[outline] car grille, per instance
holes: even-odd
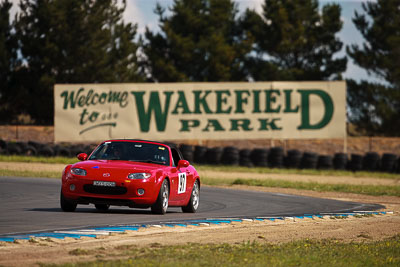
[[[122,195],[128,192],[126,187],[117,186],[115,187],[95,186],[90,184],[86,184],[83,188],[85,192],[94,194],[113,195]]]

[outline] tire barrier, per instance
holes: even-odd
[[[19,145],[16,144],[18,143],[13,143],[9,142],[8,144],[7,142],[7,149],[6,151],[7,155],[22,155],[22,150]]]
[[[252,167],[254,166],[251,160],[251,152],[253,152],[249,149],[241,149],[239,152],[239,165],[242,166],[248,167]]]
[[[213,147],[215,148],[211,148],[207,149],[206,155],[207,163],[212,165],[216,165],[221,163],[222,153],[223,153],[223,149],[219,147]]]
[[[397,156],[393,154],[392,154],[387,153],[383,154],[381,161],[381,171],[384,172],[393,172],[396,170],[396,166]]]
[[[374,152],[369,152],[364,155],[362,165],[362,169],[366,171],[378,171],[380,166],[380,157],[378,153]]]
[[[239,151],[236,147],[228,146],[230,147],[225,147],[223,150],[221,161],[222,164],[229,165],[238,165],[239,163]]]
[[[283,167],[284,157],[284,151],[282,147],[272,147],[268,156],[268,165],[273,168],[281,168]]]
[[[36,148],[30,145],[27,145],[24,150],[23,154],[27,156],[36,156],[38,153]]]
[[[55,156],[67,157],[71,157],[71,153],[69,149],[65,147],[59,145],[55,145],[57,146],[54,146],[54,150]]]
[[[309,152],[304,152],[304,153],[301,160],[300,167],[302,169],[316,169],[317,167],[318,159],[318,155],[317,153]]]
[[[400,157],[394,154],[386,153],[381,156],[375,152],[368,152],[363,155],[359,154],[351,154],[350,157],[344,153],[336,153],[333,155],[321,155],[311,152],[303,152],[296,149],[288,150],[286,154],[282,147],[242,149],[232,146],[222,148],[218,147],[209,148],[204,146],[194,146],[183,144],[180,147],[183,157],[190,162],[198,164],[208,164],[215,165],[219,164],[230,165],[237,165],[249,167],[264,167],[279,168],[302,169],[326,169],[359,171],[400,173]],[[0,139],[0,154],[5,155],[15,155],[38,156],[51,157],[55,156],[68,157],[74,157],[79,153],[83,152],[89,155],[98,144],[83,145],[81,144],[45,144],[31,141],[27,142],[8,142]]]
[[[328,170],[333,168],[333,160],[332,156],[328,155],[321,155],[318,157],[317,164],[317,169]]]
[[[284,165],[286,168],[297,169],[300,167],[301,160],[303,155],[299,150],[293,149],[287,151],[287,155],[284,159]]]
[[[187,145],[183,144],[179,146],[181,152],[184,159],[190,162],[193,162],[194,157],[194,153],[193,148],[191,145]]]
[[[1,139],[0,140],[0,151],[5,151],[7,148],[7,142]]]
[[[208,148],[204,146],[195,146],[194,153],[194,163],[204,164],[207,163],[206,153],[207,153]]]
[[[269,151],[268,149],[256,148],[254,149],[253,149],[250,155],[250,158],[254,166],[264,167],[268,167],[268,159]]]
[[[362,164],[363,156],[359,154],[351,154],[351,158],[349,162],[348,163],[348,168],[346,169],[353,171],[353,172],[362,170]]]
[[[335,153],[334,157],[333,158],[333,166],[335,170],[346,170],[347,168],[348,162],[348,158],[347,154],[343,153]]]
[[[38,155],[46,157],[50,157],[55,156],[54,149],[51,147],[47,145],[43,145],[38,151]]]

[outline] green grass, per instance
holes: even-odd
[[[124,246],[118,249],[118,254],[113,256],[119,258],[127,258],[116,260],[98,260],[94,262],[83,262],[75,264],[66,264],[60,266],[347,266],[400,266],[400,237],[396,236],[387,240],[357,243],[345,243],[332,240],[317,241],[313,240],[305,240],[279,244],[271,244],[259,241],[232,245],[228,244],[192,244],[169,246],[152,246],[144,248],[139,248],[135,246]],[[99,250],[91,250],[92,255],[99,259],[104,258],[106,250],[99,254]],[[57,266],[55,265],[41,265],[45,266]]]
[[[327,170],[305,169],[280,169],[276,168],[256,167],[231,166],[213,165],[199,165],[195,164],[196,169],[200,172],[203,170],[205,171],[228,172],[256,173],[267,174],[292,174],[303,175],[326,176],[349,176],[357,178],[364,178],[368,177],[400,180],[400,174],[379,172],[370,172],[362,171],[358,172],[335,170]]]
[[[0,176],[4,176],[23,177],[28,177],[47,178],[61,178],[62,173],[61,172],[47,171],[24,171],[12,170],[8,170],[0,169]]]
[[[360,194],[379,196],[387,195],[388,196],[400,196],[400,187],[398,186],[369,185],[336,184],[327,184],[312,182],[300,182],[281,180],[269,179],[271,180],[245,179],[236,179],[230,182],[231,185],[239,185],[258,186],[265,187],[286,188],[290,188],[304,190],[309,190],[321,192],[340,192]]]
[[[7,155],[0,155],[0,162],[18,162],[39,163],[46,163],[53,164],[57,163],[64,164],[71,164],[75,163],[79,161],[77,158],[63,157],[48,157],[34,156],[36,157],[31,156],[27,156]]]

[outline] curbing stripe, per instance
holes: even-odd
[[[30,234],[20,235],[11,235],[0,237],[0,242],[14,242],[17,240],[28,240],[38,238],[42,239],[49,238],[64,239],[67,237],[77,239],[84,237],[96,238],[98,236],[106,236],[115,233],[123,233],[127,231],[137,231],[142,228],[146,228],[150,227],[161,228],[166,227],[173,228],[177,226],[181,227],[194,226],[198,227],[201,226],[208,226],[213,225],[230,224],[240,222],[266,222],[270,221],[274,222],[277,220],[290,220],[295,221],[307,219],[334,219],[338,217],[348,218],[349,216],[378,215],[394,214],[393,211],[384,212],[386,211],[379,212],[373,211],[353,211],[355,212],[341,213],[331,213],[307,214],[296,216],[278,217],[232,218],[212,218],[201,220],[189,220],[182,222],[172,222],[157,224],[128,225],[120,226],[111,226],[77,230],[59,231]]]

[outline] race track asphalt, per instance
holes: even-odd
[[[91,226],[126,225],[150,223],[175,222],[193,219],[220,218],[249,218],[269,216],[292,216],[309,214],[334,213],[357,211],[369,211],[384,208],[380,205],[366,204],[283,194],[226,189],[203,186],[201,190],[200,206],[198,212],[194,214],[182,213],[180,208],[169,208],[166,215],[152,215],[149,209],[133,209],[122,207],[111,207],[109,211],[104,213],[97,211],[93,205],[79,205],[76,211],[72,213],[61,212],[59,201],[61,181],[57,179],[12,177],[0,177],[0,235],[26,233],[83,228]]]

